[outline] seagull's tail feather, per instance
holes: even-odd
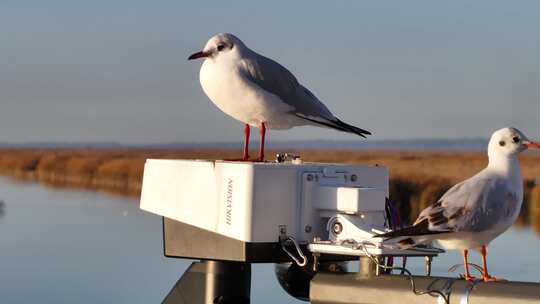
[[[379,237],[387,239],[391,239],[399,237],[408,237],[421,236],[438,234],[451,232],[449,231],[445,231],[429,230],[429,223],[427,219],[418,224],[400,229],[394,230],[386,233],[375,235],[375,237]]]
[[[344,132],[353,133],[365,138],[366,138],[365,134],[366,135],[371,135],[372,133],[368,131],[348,124],[336,118],[333,120],[320,120],[316,119],[297,113],[296,116],[314,123],[325,126],[330,128],[339,130]]]
[[[364,135],[372,135],[372,133],[366,130],[350,125],[344,122],[337,118],[336,117],[336,121],[333,121],[335,124],[344,129],[348,132],[356,134],[365,138],[366,136]]]
[[[406,250],[415,247],[417,244],[413,238],[406,238],[404,239],[399,241],[398,244],[398,245],[401,250]]]
[[[399,249],[402,250],[406,250],[414,248],[421,248],[427,246],[432,246],[435,239],[434,237],[426,236],[421,236],[417,237],[410,237],[399,240],[396,244]]]

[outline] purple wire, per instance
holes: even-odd
[[[390,211],[390,215],[392,218],[390,228],[391,230],[395,230],[397,228],[398,224],[400,229],[404,228],[403,227],[403,223],[399,214],[399,212],[397,212],[397,210],[390,201],[391,200],[387,200],[387,206],[389,207]],[[407,257],[403,256],[405,257],[402,257],[402,267],[405,268],[407,261]]]
[[[400,218],[399,220],[399,215],[397,211],[391,202],[388,199],[387,204],[390,210],[390,214],[392,217],[392,224],[390,228],[391,229],[393,230],[397,228],[397,223],[401,223]],[[402,225],[400,225],[400,228],[402,228]]]

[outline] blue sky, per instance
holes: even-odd
[[[0,142],[23,142],[52,141],[61,142],[108,141],[134,143],[241,141],[242,125],[221,113],[205,96],[199,85],[198,74],[201,62],[188,62],[186,57],[203,47],[207,39],[217,32],[236,33],[249,47],[285,65],[342,120],[372,131],[375,139],[486,137],[495,129],[509,125],[520,127],[532,137],[540,138],[540,35],[539,1],[452,1],[446,2],[424,1],[251,1],[213,2],[100,0],[90,1],[19,1],[5,0],[0,2],[0,104]],[[302,127],[286,131],[271,131],[269,140],[322,139],[357,139],[351,135],[313,127]]]

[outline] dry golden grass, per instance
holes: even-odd
[[[192,159],[231,159],[239,157],[240,150],[121,150],[61,149],[57,150],[37,149],[0,149],[0,174],[22,178],[37,180],[51,186],[67,186],[109,191],[136,196],[140,193],[145,158]],[[293,152],[300,155],[304,161],[311,162],[366,164],[378,164],[386,166],[390,170],[391,180],[390,197],[402,214],[409,214],[409,220],[414,220],[421,210],[438,199],[451,185],[476,173],[486,165],[487,158],[484,152],[393,151],[368,151],[298,150]],[[520,219],[522,223],[537,223],[540,232],[540,186],[533,186],[540,175],[540,154],[526,153],[521,158],[523,174],[528,186],[526,190],[526,202]],[[270,151],[267,154],[271,160],[276,151]]]
[[[301,154],[305,160],[312,161],[347,163],[358,163],[379,164],[384,165],[390,169],[391,176],[408,176],[415,175],[427,177],[438,177],[445,178],[453,182],[456,182],[471,176],[483,168],[487,163],[487,157],[484,152],[449,152],[427,151],[305,151]],[[521,163],[525,179],[532,179],[540,176],[540,154],[536,153],[527,153],[521,156]]]
[[[524,216],[527,216],[527,221],[533,228],[537,233],[540,233],[540,185],[535,185],[531,190],[528,199],[528,204],[526,205],[527,209]]]
[[[35,171],[35,169],[39,162],[41,155],[42,154],[30,152],[21,152],[19,153],[10,153],[0,154],[0,173],[7,175],[12,175],[20,177],[24,177],[33,174]]]
[[[145,158],[128,157],[130,158],[115,158],[105,161],[96,169],[93,180],[93,185],[97,188],[105,188],[113,191],[116,190],[128,194],[133,194],[138,195],[140,192],[141,185],[144,166]]]

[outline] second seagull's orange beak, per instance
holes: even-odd
[[[525,147],[530,148],[540,148],[540,143],[534,142],[528,142],[524,144],[527,146]]]

